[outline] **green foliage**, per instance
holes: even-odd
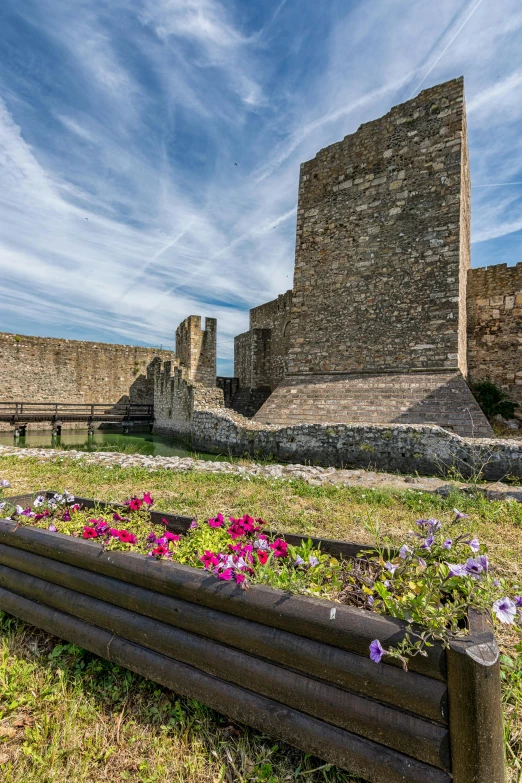
[[[511,399],[508,394],[492,381],[488,379],[484,379],[473,384],[472,389],[473,393],[485,415],[489,419],[496,415],[500,415],[508,420],[514,417],[516,407],[519,405]]]

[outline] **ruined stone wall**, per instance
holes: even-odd
[[[468,362],[470,378],[473,381],[489,378],[507,391],[514,400],[518,402],[517,416],[522,417],[522,262],[509,268],[506,264],[473,269],[468,273]]]
[[[239,335],[234,338],[234,376],[239,378],[240,387],[245,388],[250,388],[252,384],[252,333],[249,331]]]
[[[257,329],[270,330],[270,352],[268,364],[265,370],[265,382],[273,391],[285,375],[289,344],[290,332],[290,316],[293,291],[289,290],[285,294],[279,295],[276,299],[250,310],[250,329]],[[264,354],[264,347],[259,341],[254,350],[254,369],[258,362],[267,364]]]
[[[418,473],[422,475],[446,475],[452,467],[465,476],[481,474],[485,479],[500,480],[509,475],[522,478],[522,440],[492,438],[479,440],[461,437],[436,426],[422,425],[302,424],[288,427],[260,425],[228,410],[193,410],[191,444],[194,449],[235,456],[268,457],[287,462],[349,468],[358,467],[403,473]]]
[[[156,365],[154,380],[154,432],[180,438],[186,440],[190,439],[192,428],[193,414],[196,409],[206,410],[212,408],[224,408],[224,397],[223,390],[216,387],[209,387],[197,382],[187,381],[185,369],[167,360],[163,365]]]
[[[183,321],[176,330],[176,358],[185,371],[186,380],[203,384],[208,387],[216,387],[216,344],[217,322],[214,318],[205,318],[205,329],[201,330],[201,317],[192,315]]]
[[[155,356],[164,360],[172,357],[172,352],[150,348],[0,333],[0,400],[7,401],[93,403],[115,402],[129,398],[131,402],[153,404],[153,376],[148,369]]]
[[[315,158],[301,166],[297,220],[296,254],[288,363],[289,373],[338,372],[460,369],[466,374],[465,343],[465,271],[469,262],[469,185],[463,80],[459,78],[421,92],[416,98],[393,108],[386,116],[361,126],[357,132],[320,151]]]

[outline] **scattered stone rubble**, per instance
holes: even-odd
[[[111,468],[116,465],[126,468],[133,467],[144,467],[151,471],[165,469],[183,472],[196,471],[217,474],[237,474],[248,480],[252,477],[287,481],[300,479],[313,486],[341,484],[346,487],[358,487],[370,490],[383,489],[426,492],[446,496],[456,489],[466,492],[480,493],[490,500],[522,501],[522,486],[513,486],[500,482],[493,482],[481,484],[450,481],[441,478],[403,475],[359,469],[340,469],[298,464],[268,464],[202,460],[189,457],[176,457],[150,456],[138,454],[123,454],[115,452],[84,452],[72,450],[62,451],[54,449],[34,448],[17,448],[13,446],[0,446],[0,456],[15,456],[21,459],[34,458],[43,461],[71,459],[87,464],[104,464]]]

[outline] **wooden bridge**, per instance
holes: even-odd
[[[152,405],[136,403],[122,403],[92,404],[48,402],[44,403],[26,402],[0,402],[0,422],[9,422],[21,435],[25,431],[26,425],[32,422],[49,422],[54,432],[59,432],[63,422],[84,422],[91,431],[95,423],[121,424],[127,430],[131,425],[140,424],[152,425],[154,418]]]

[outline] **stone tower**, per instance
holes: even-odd
[[[315,158],[301,166],[297,219],[296,253],[286,377],[256,415],[258,421],[285,424],[313,422],[373,422],[436,423],[464,435],[489,435],[491,430],[466,384],[466,282],[470,259],[470,183],[463,78],[459,78],[426,90],[412,100],[395,107],[384,117],[361,126],[357,132],[320,151]]]
[[[185,319],[178,327],[176,331],[176,359],[183,372],[184,379],[189,382],[198,382],[204,386],[214,388],[216,384],[216,345],[217,323],[215,318],[205,318],[205,329],[201,330],[201,317],[192,315]]]

